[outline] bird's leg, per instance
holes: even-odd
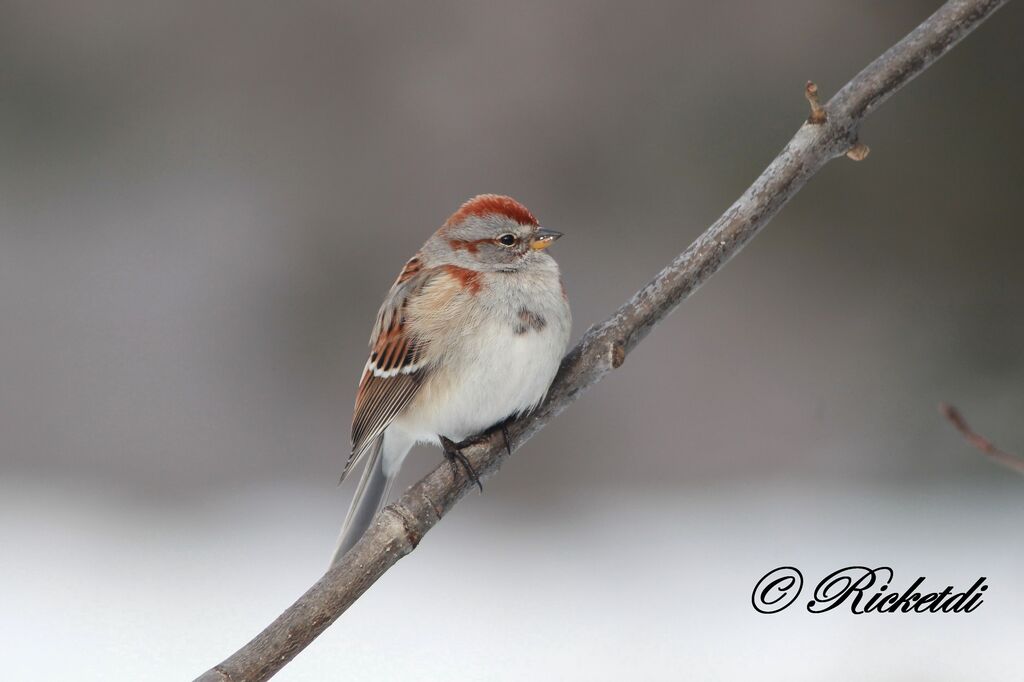
[[[478,487],[482,494],[483,488],[478,475],[466,457],[461,451],[462,443],[456,443],[442,435],[438,436],[446,459],[454,466],[456,462],[462,465],[471,481],[475,483]]]
[[[513,421],[514,417],[510,417],[504,421],[500,425],[500,429],[504,439],[505,448],[509,456],[512,452],[508,429],[509,424]]]

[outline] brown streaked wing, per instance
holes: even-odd
[[[420,260],[414,256],[406,265],[393,286],[379,312],[373,334],[370,341],[371,354],[358,389],[352,425],[352,438],[353,448],[342,475],[342,481],[375,439],[380,436],[397,414],[401,412],[415,396],[426,375],[426,367],[421,365],[425,344],[410,334],[406,324],[405,307],[409,297],[415,295],[437,271],[423,269]]]

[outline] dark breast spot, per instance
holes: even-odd
[[[514,325],[514,333],[517,335],[522,335],[532,331],[542,331],[546,326],[546,321],[544,317],[523,307],[519,310],[516,323]]]

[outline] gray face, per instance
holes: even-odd
[[[442,257],[443,261],[471,269],[489,271],[511,271],[520,269],[537,259],[550,258],[543,251],[531,248],[531,242],[538,236],[539,228],[533,225],[519,223],[503,215],[471,216],[460,223],[442,230],[433,236],[425,248],[433,255]]]

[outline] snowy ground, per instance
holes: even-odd
[[[734,485],[646,497],[579,491],[556,508],[525,510],[474,495],[278,677],[283,681],[341,679],[570,680],[959,680],[1024,679],[1018,656],[1024,600],[1024,557],[1018,539],[1024,491],[1011,484],[987,498],[962,488],[837,490],[783,484],[750,488]],[[335,494],[313,497],[303,490],[252,490],[233,498],[140,512],[139,500],[86,497],[72,489],[45,489],[30,481],[5,480],[0,491],[0,536],[5,550],[0,573],[4,680],[189,680],[255,634],[317,577],[333,542],[339,500]],[[786,563],[800,567],[809,583],[849,564],[890,565],[896,571],[895,585],[908,585],[920,574],[937,590],[950,583],[965,588],[983,574],[990,585],[983,605],[972,614],[812,615],[796,607],[773,616],[755,614],[749,601],[753,585],[767,570]]]

